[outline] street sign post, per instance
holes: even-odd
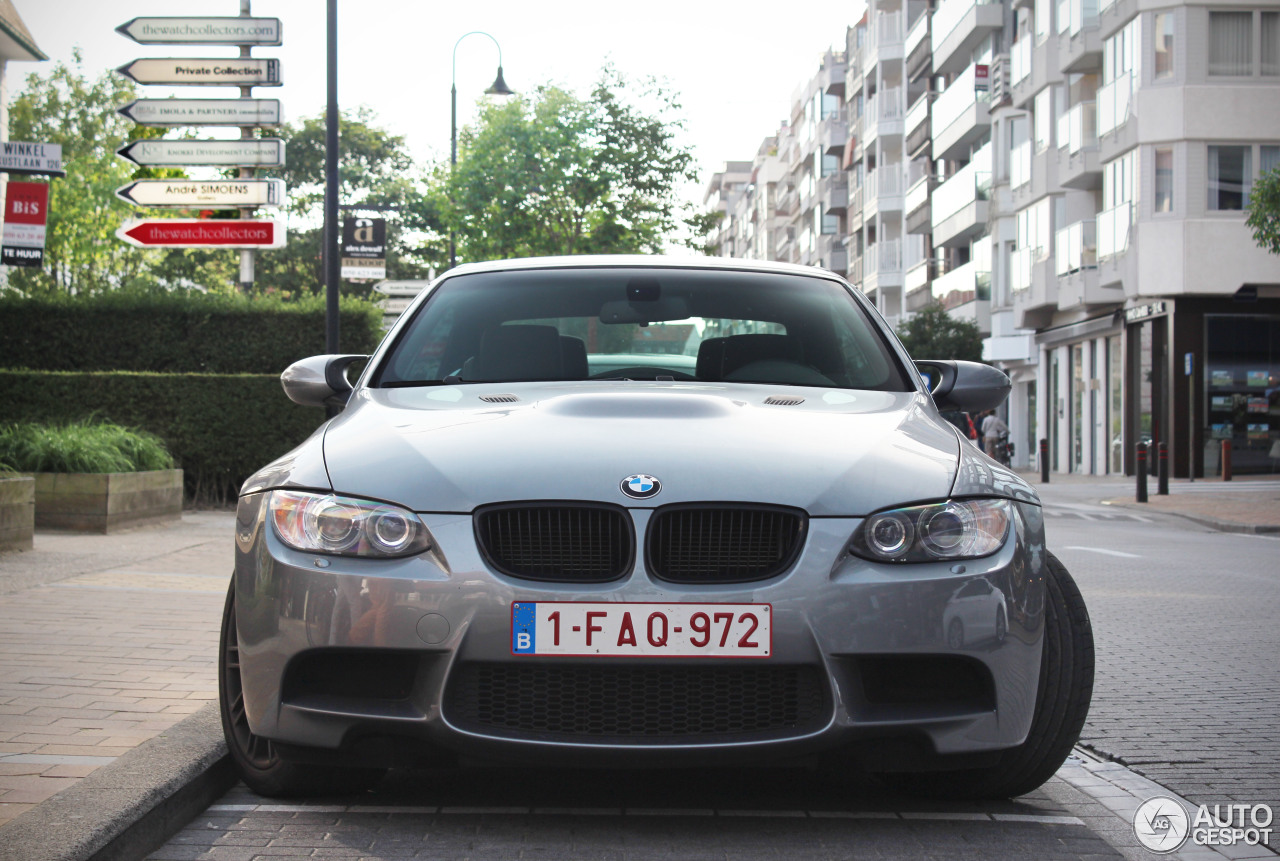
[[[353,279],[381,279],[386,277],[386,220],[381,218],[361,218],[344,219],[342,234],[341,277]]]
[[[137,99],[117,109],[118,113],[140,125],[172,127],[195,126],[279,126],[282,122],[281,102],[276,99]]]
[[[285,244],[286,232],[284,223],[268,219],[241,220],[175,219],[137,220],[127,222],[116,231],[117,237],[138,247],[151,248],[278,248]]]
[[[275,138],[220,140],[144,140],[132,142],[117,150],[117,154],[130,162],[143,166],[226,166],[277,167],[285,165],[285,148],[282,140]]]
[[[5,265],[35,267],[42,266],[47,224],[49,185],[42,183],[12,181],[7,183],[5,201],[3,234],[0,243],[0,262]]]
[[[229,17],[137,17],[117,27],[116,31],[140,44],[195,45],[242,45],[277,46],[282,44],[281,21],[277,18]]]
[[[142,58],[117,68],[118,73],[140,84],[184,86],[278,86],[282,85],[279,60],[262,58],[216,59],[196,58]]]
[[[65,176],[65,171],[62,166],[62,145],[39,142],[27,142],[5,141],[0,144],[0,171],[14,174],[35,175]]]
[[[117,189],[116,194],[125,201],[139,206],[158,207],[237,207],[254,206],[279,207],[285,203],[285,185],[282,179],[227,179],[212,181],[171,180],[139,180]]]

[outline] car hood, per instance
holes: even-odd
[[[798,507],[815,516],[859,516],[888,506],[947,497],[954,485],[962,443],[921,394],[754,386],[610,381],[598,383],[520,383],[357,390],[345,412],[331,423],[323,438],[323,457],[335,492],[395,502],[421,512],[468,512],[484,504],[517,500],[593,500],[642,508],[691,501],[760,502]],[[663,487],[657,496],[640,502],[622,494],[622,479],[635,474],[655,475]],[[800,403],[768,403],[769,398],[804,398]],[[482,401],[501,396],[512,400],[496,403]]]

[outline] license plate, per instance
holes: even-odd
[[[534,602],[512,603],[512,655],[605,656],[618,657],[689,656],[763,658],[771,655],[771,608],[770,604]]]

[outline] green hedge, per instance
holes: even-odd
[[[296,360],[326,352],[323,296],[288,302],[276,298],[202,294],[117,292],[99,296],[38,298],[0,297],[0,367],[49,371],[139,371],[177,373],[279,373]],[[340,351],[355,353],[371,353],[382,336],[382,312],[370,302],[344,297],[340,305]]]
[[[323,410],[298,406],[286,398],[277,375],[160,374],[127,372],[77,373],[0,370],[0,397],[6,422],[66,423],[90,416],[149,431],[162,439],[184,473],[188,499],[204,502],[226,502],[234,499],[242,482],[252,473],[303,441],[324,419]]]

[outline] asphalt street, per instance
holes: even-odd
[[[1081,746],[1097,754],[1129,796],[1073,760],[1039,791],[1015,801],[980,804],[936,804],[895,795],[866,777],[841,780],[799,771],[613,773],[534,770],[454,770],[393,773],[379,788],[358,797],[293,803],[262,799],[237,786],[152,855],[151,859],[245,861],[264,857],[547,859],[982,858],[1155,858],[1137,845],[1126,822],[1134,804],[1166,788],[1196,803],[1280,804],[1280,637],[1274,623],[1280,608],[1280,536],[1224,534],[1171,515],[1098,504],[1118,486],[1063,482],[1042,488],[1050,545],[1078,579],[1093,617],[1099,662],[1093,705]],[[1261,857],[1266,849],[1229,846],[1220,856],[1187,847],[1174,858]]]

